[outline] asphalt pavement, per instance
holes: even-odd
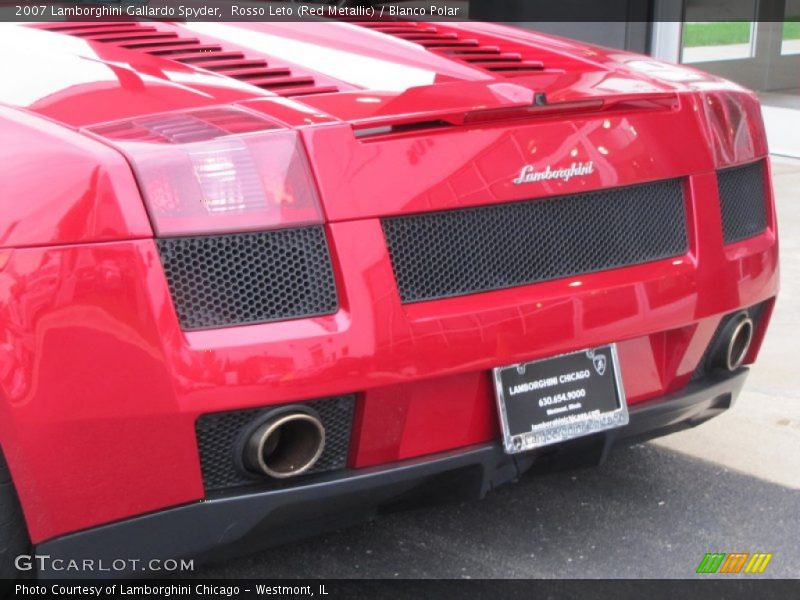
[[[773,164],[781,240],[782,290],[768,337],[740,399],[730,411],[700,427],[616,452],[600,467],[524,477],[517,483],[497,489],[481,501],[451,504],[382,516],[375,521],[219,564],[198,567],[195,576],[234,578],[551,578],[691,578],[706,552],[768,552],[774,555],[763,577],[800,578],[800,314],[797,309],[800,298],[800,161],[774,157]]]

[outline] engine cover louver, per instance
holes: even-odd
[[[62,23],[39,25],[42,29],[134,51],[148,54],[214,72],[283,96],[295,96],[335,92],[339,90],[336,86],[318,85],[311,75],[294,75],[288,66],[275,66],[262,59],[250,57],[238,50],[228,50],[220,43],[203,43],[198,38],[185,36],[173,31],[160,29],[153,25],[147,25],[136,22],[114,23]]]
[[[482,69],[503,77],[523,76],[543,71],[545,67],[542,61],[529,58],[516,51],[510,51],[499,41],[488,42],[476,36],[471,36],[460,32],[448,30],[437,24],[409,22],[376,22],[357,22],[360,26],[418,44],[431,51]]]

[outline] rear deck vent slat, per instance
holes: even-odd
[[[374,30],[389,34],[409,34],[409,28],[405,27],[375,27]],[[434,27],[419,27],[419,28],[412,30],[416,33],[436,33],[438,30]]]
[[[113,42],[122,41],[132,39],[160,38],[169,37],[177,37],[176,35],[166,32],[160,32],[150,27],[147,31],[127,30],[122,30],[111,33],[105,33],[99,34],[95,33],[87,34],[83,36],[92,41]]]
[[[500,53],[501,51],[499,46],[487,45],[484,45],[473,48],[468,47],[449,49],[438,49],[439,52],[450,55],[464,55],[469,54]]]
[[[480,45],[478,41],[473,39],[461,40],[443,39],[441,40],[425,39],[420,41],[416,42],[425,47],[430,48],[438,47],[447,48],[478,47]]]
[[[40,28],[50,31],[55,31],[73,34],[73,32],[88,30],[96,30],[112,28],[130,28],[132,23],[124,22],[112,23],[58,23],[41,25]]]
[[[410,33],[405,32],[394,34],[395,36],[420,43],[429,40],[458,40],[458,36],[453,33],[448,33],[416,32]]]
[[[269,88],[278,87],[286,87],[288,86],[295,87],[300,85],[305,86],[311,86],[314,82],[312,77],[292,77],[270,76],[262,77],[248,79],[247,82],[253,85],[261,86],[265,86]]]
[[[192,54],[200,54],[198,53],[208,54],[223,51],[220,45],[205,45],[200,43],[190,46],[184,46],[176,48],[160,49],[155,49],[147,50],[147,53],[157,56]]]
[[[233,67],[228,67],[223,69],[217,68],[213,70],[222,72],[227,76],[253,83],[253,79],[270,76],[287,76],[291,74],[290,68],[282,67],[245,67],[241,68]]]
[[[131,27],[122,27],[118,28],[108,28],[89,30],[80,30],[73,32],[61,32],[77,37],[98,37],[104,35],[111,35],[134,34],[142,31],[142,29]],[[154,31],[154,28],[143,28],[145,32]]]
[[[143,51],[150,51],[156,49],[184,46],[196,44],[198,40],[190,39],[184,39],[173,38],[169,39],[146,40],[126,42],[118,45],[127,49],[137,49]]]
[[[332,93],[338,91],[338,88],[334,86],[320,86],[315,84],[313,85],[281,88],[279,87],[272,90],[279,95],[286,97],[326,93]]]
[[[459,56],[459,59],[471,63],[494,62],[517,62],[521,60],[521,56],[516,53],[496,53],[488,52],[486,53],[480,53],[464,54],[463,56]]]
[[[259,60],[255,61],[239,58],[220,58],[217,56],[205,62],[203,68],[211,71],[222,72],[234,68],[249,66],[266,66],[266,62]]]
[[[188,53],[169,56],[169,60],[185,63],[189,63],[213,61],[217,60],[221,58],[228,59],[244,59],[243,53],[239,52],[227,52],[215,51],[217,52],[193,53]]]

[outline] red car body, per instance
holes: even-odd
[[[201,415],[282,405],[350,394],[356,399],[343,482],[391,468],[426,464],[500,444],[492,368],[616,342],[629,410],[657,405],[687,389],[724,316],[749,307],[762,307],[746,362],[754,362],[778,288],[778,246],[765,136],[756,95],[710,75],[644,57],[490,24],[241,23],[237,24],[101,24],[96,22],[5,27],[0,43],[15,59],[0,64],[0,162],[3,209],[0,224],[0,439],[34,545],[69,556],[71,539],[99,540],[118,523],[137,523],[137,517],[213,504],[204,486],[196,427]],[[233,105],[300,139],[318,195],[339,304],[330,314],[270,322],[196,329],[182,328],[157,246],[158,233],[123,145],[98,133],[98,124]],[[401,299],[381,219],[560,196],[680,178],[685,200],[688,250],[679,256],[507,288],[408,303]],[[766,225],[759,233],[729,244],[723,240],[717,173],[726,167],[762,163]],[[592,161],[592,174],[514,185],[524,165],[566,167],[577,161]],[[659,431],[700,420],[686,413],[659,423]],[[315,479],[288,489],[314,498]],[[218,69],[190,57],[222,54]],[[214,544],[199,542],[185,553],[204,554]],[[403,493],[396,489],[374,500],[379,504]],[[253,61],[234,69],[223,61]],[[219,541],[234,544],[241,531]]]

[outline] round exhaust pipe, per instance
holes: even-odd
[[[245,467],[252,472],[280,479],[293,477],[303,474],[313,467],[323,452],[325,443],[325,430],[320,420],[309,412],[294,411],[281,413],[267,419],[245,439],[243,459]]]
[[[750,348],[753,337],[754,329],[753,321],[746,312],[742,312],[731,320],[720,335],[722,343],[717,353],[715,365],[728,371],[734,371],[740,367],[744,361]]]

